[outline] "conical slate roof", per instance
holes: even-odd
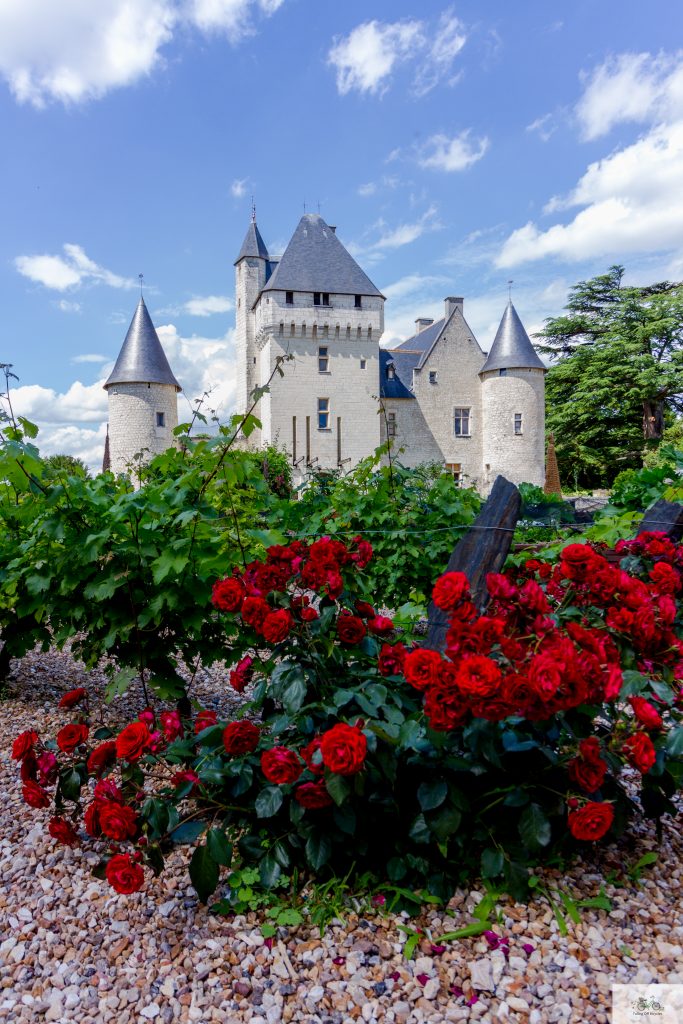
[[[243,259],[247,257],[269,259],[269,255],[265,244],[256,224],[256,221],[252,219],[243,242],[238,256],[235,262],[235,265]]]
[[[115,365],[104,387],[106,389],[116,384],[127,383],[155,383],[173,385],[178,391],[182,390],[173,374],[151,319],[143,298],[141,296]]]
[[[263,290],[283,290],[381,296],[379,291],[356,262],[321,216],[313,214],[305,214],[300,221],[277,267]]]
[[[511,301],[507,305],[487,359],[480,373],[493,370],[513,368],[530,368],[547,369],[536,352]]]

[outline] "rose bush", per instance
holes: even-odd
[[[270,547],[266,559],[249,564],[213,586],[213,600],[234,668],[227,684],[246,696],[241,715],[229,723],[203,708],[191,719],[147,708],[115,736],[90,722],[80,699],[61,703],[72,719],[49,741],[32,729],[18,736],[13,746],[27,804],[39,810],[55,803],[49,830],[57,842],[74,844],[81,817],[87,834],[105,844],[101,871],[118,892],[131,893],[142,886],[147,868],[158,874],[173,843],[196,843],[189,868],[198,895],[207,900],[218,886],[220,870],[236,862],[256,864],[266,887],[291,870],[346,874],[351,867],[447,897],[456,885],[477,874],[498,878],[515,895],[524,896],[530,866],[590,844],[615,839],[639,809],[654,820],[674,810],[672,799],[683,774],[681,595],[683,548],[654,533],[619,544],[615,556],[587,544],[569,544],[554,564],[537,560],[487,578],[489,600],[484,612],[474,606],[465,576],[447,572],[433,587],[434,602],[451,616],[444,655],[427,649],[403,625],[378,614],[365,585],[373,548],[359,536],[348,545],[334,538]]]

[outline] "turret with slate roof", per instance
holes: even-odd
[[[131,465],[139,454],[143,462],[176,444],[173,432],[178,423],[177,406],[177,394],[182,390],[172,371],[144,301],[141,295],[136,309],[115,365],[104,386],[108,394],[109,416],[107,452],[111,470],[116,474],[130,472]]]
[[[503,315],[487,359],[481,371],[482,374],[493,370],[521,368],[545,370],[545,366],[536,352],[511,300],[510,300]]]

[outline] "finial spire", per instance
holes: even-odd
[[[512,286],[514,282],[513,279],[509,279],[507,283],[508,283],[508,297],[510,303],[511,301],[511,292]]]
[[[139,277],[140,285],[140,294],[142,298],[143,290],[143,279],[144,275],[141,273],[137,276]]]
[[[256,209],[254,200],[254,196],[252,194],[251,201],[251,215],[252,223],[256,223]]]

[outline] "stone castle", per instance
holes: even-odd
[[[465,319],[462,297],[446,297],[442,319],[417,318],[415,334],[392,350],[379,346],[384,327],[384,298],[320,215],[303,215],[281,259],[271,257],[253,217],[235,263],[237,382],[237,412],[251,409],[253,391],[270,383],[253,410],[263,426],[248,439],[251,447],[275,444],[288,450],[297,484],[317,469],[346,471],[387,441],[394,457],[410,467],[427,462],[442,464],[458,481],[487,493],[499,472],[514,482],[544,483],[545,369],[510,301],[488,351],[483,351]],[[109,399],[108,459],[113,472],[125,472],[133,456],[141,451],[156,454],[174,443],[172,431],[177,424],[177,393],[182,389],[173,375],[142,297],[113,370],[105,385]]]

